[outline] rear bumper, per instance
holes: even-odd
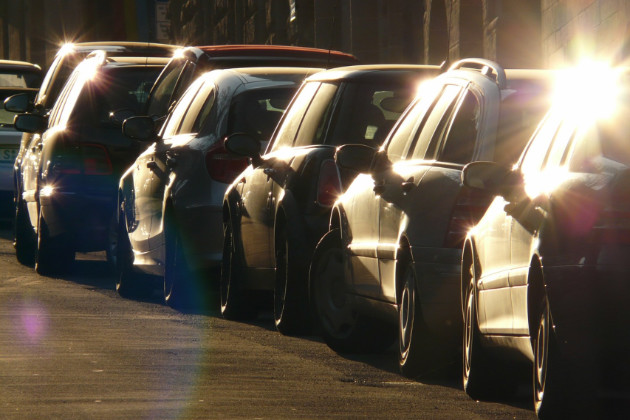
[[[49,196],[40,196],[41,211],[51,236],[67,235],[72,242],[75,250],[87,252],[105,250],[108,242],[108,231],[110,219],[114,213],[116,196],[114,192],[107,194],[79,194],[67,191],[55,191]]]

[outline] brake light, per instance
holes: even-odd
[[[457,199],[452,211],[447,232],[444,243],[444,247],[451,248],[461,248],[468,232],[482,217],[490,204],[492,197],[488,194],[482,191],[468,188],[462,188]]]
[[[322,162],[318,179],[317,198],[317,203],[323,206],[331,207],[332,206],[341,193],[342,190],[339,172],[334,160],[330,159]]]
[[[219,141],[207,151],[205,158],[206,167],[209,175],[213,180],[224,183],[231,183],[248,165],[248,160],[230,153],[224,148],[222,141]]]

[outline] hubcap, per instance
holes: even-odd
[[[542,401],[544,394],[547,374],[548,354],[548,339],[549,335],[548,330],[548,317],[545,309],[541,318],[536,341],[535,378],[536,383],[535,392],[536,401],[538,404]]]
[[[466,298],[465,324],[464,329],[464,377],[466,381],[469,376],[472,356],[473,334],[474,325],[473,327],[474,295],[474,286],[473,288],[474,277],[471,277],[471,281],[468,288],[468,292]],[[471,272],[472,270],[472,264],[471,266]]]
[[[406,275],[405,284],[401,297],[399,320],[400,324],[400,349],[401,353],[405,358],[409,349],[414,319],[413,318],[414,305],[413,274],[408,270]]]

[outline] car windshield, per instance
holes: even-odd
[[[268,142],[279,120],[289,103],[297,88],[289,87],[279,87],[281,88],[251,90],[243,93],[237,96],[232,103],[228,120],[228,133],[242,132],[247,133],[262,142]]]
[[[550,105],[544,86],[533,83],[529,85],[523,84],[517,89],[502,92],[503,98],[500,111],[494,155],[495,161],[508,166],[516,162],[532,134],[540,121],[548,110]]]
[[[20,70],[0,69],[0,87],[7,87],[30,88],[37,88],[41,84],[42,78],[41,74],[37,72]]]

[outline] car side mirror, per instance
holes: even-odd
[[[225,149],[231,153],[241,156],[247,157],[251,159],[254,166],[260,166],[262,160],[260,152],[261,144],[257,139],[245,133],[234,133],[226,138],[224,142]]]
[[[155,134],[155,124],[152,117],[142,116],[128,118],[122,122],[122,130],[124,135],[133,139],[144,141],[154,140]]]
[[[4,100],[4,109],[10,112],[17,113],[24,113],[32,111],[33,109],[32,95],[25,93],[21,93],[10,96]]]
[[[14,128],[19,131],[23,132],[32,133],[40,133],[44,131],[47,127],[47,118],[43,116],[35,114],[28,114],[19,114],[15,116],[14,121]]]
[[[503,166],[494,162],[482,161],[467,163],[462,172],[462,183],[467,187],[485,191],[491,194],[507,197],[512,189],[520,183],[520,177],[517,172]]]
[[[366,145],[358,144],[346,144],[337,148],[335,155],[335,161],[340,168],[352,170],[361,173],[365,173],[370,171],[374,158],[377,154],[377,150]]]

